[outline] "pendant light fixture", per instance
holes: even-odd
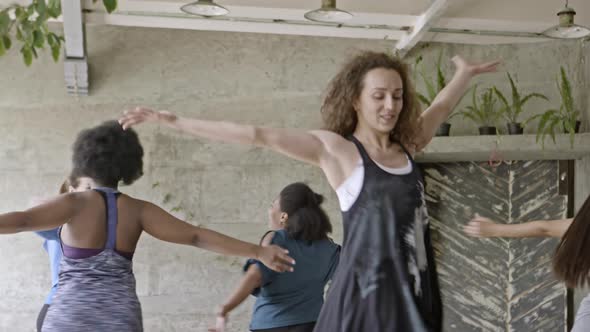
[[[224,7],[217,4],[212,0],[200,0],[187,4],[181,7],[182,11],[189,14],[202,16],[207,17],[211,17],[222,16],[228,14],[229,10]]]
[[[321,8],[305,13],[304,17],[309,20],[314,21],[328,23],[339,23],[350,19],[354,16],[350,13],[336,8],[336,0],[322,0]]]
[[[581,38],[586,36],[590,36],[590,29],[586,27],[577,25],[574,22],[574,17],[576,13],[574,9],[568,6],[568,0],[566,0],[565,7],[560,10],[557,14],[559,18],[559,24],[544,31],[542,34],[549,37],[553,38],[570,39]]]

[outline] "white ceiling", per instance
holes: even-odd
[[[469,18],[499,20],[519,20],[536,22],[541,21],[553,23],[556,19],[556,12],[565,5],[565,1],[553,0],[452,0],[449,7],[444,13],[443,17],[462,18]],[[431,5],[432,1],[428,0],[337,0],[337,7],[354,13],[373,13],[403,15],[419,15]],[[321,0],[215,0],[218,4],[228,7],[235,6],[279,8],[311,10],[320,7]],[[577,11],[576,22],[581,25],[590,26],[590,0],[570,0],[568,5]],[[122,2],[157,2],[178,3],[178,0],[118,0]]]
[[[81,0],[85,9],[90,12],[85,15],[86,23],[162,28],[283,34],[338,37],[383,39],[397,41],[408,37],[408,29],[415,29],[426,14],[432,3],[444,3],[444,10],[436,12],[422,30],[410,43],[420,40],[477,44],[535,42],[548,40],[537,34],[558,23],[556,12],[566,4],[558,0],[337,0],[338,8],[352,12],[354,17],[340,26],[320,24],[304,20],[303,14],[320,6],[321,0],[215,0],[230,10],[230,14],[224,17],[212,19],[186,15],[179,8],[190,0],[119,0],[118,10],[111,14],[106,14],[100,0],[95,5],[92,0]],[[590,28],[590,0],[570,0],[568,5],[577,11],[576,23]],[[0,0],[0,5],[14,3],[15,0]],[[28,0],[16,0],[22,4]]]

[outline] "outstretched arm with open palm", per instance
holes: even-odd
[[[561,238],[570,226],[573,219],[553,220],[549,221],[545,220],[533,221],[517,224],[503,224],[497,223],[490,219],[476,215],[469,223],[464,226],[464,232],[468,235],[474,237],[507,237],[511,238],[534,237],[552,237]]]
[[[470,81],[473,77],[477,75],[496,71],[500,61],[498,60],[481,63],[471,63],[459,56],[455,56],[451,59],[455,66],[456,70],[454,75],[450,82],[443,88],[435,98],[430,106],[424,112],[421,116],[422,120],[422,130],[419,136],[417,151],[423,149],[431,140],[435,134],[438,127],[445,121],[468,89]]]

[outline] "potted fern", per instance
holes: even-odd
[[[531,98],[540,98],[548,101],[548,97],[538,93],[531,93],[523,97],[518,90],[509,72],[507,75],[510,83],[512,96],[510,104],[506,97],[495,86],[493,89],[499,100],[502,102],[503,106],[500,111],[500,112],[507,122],[508,133],[511,135],[523,135],[523,127],[519,119],[524,110],[524,106]]]
[[[580,112],[575,109],[575,107],[570,82],[566,74],[563,65],[560,68],[560,77],[557,78],[557,85],[561,99],[561,104],[559,109],[551,109],[541,114],[532,117],[526,122],[539,119],[536,140],[537,142],[542,141],[542,145],[544,148],[544,142],[548,134],[550,136],[555,144],[555,133],[556,127],[561,127],[564,133],[569,133],[571,147],[573,147],[575,134],[579,132],[580,126],[580,122],[578,119]]]
[[[418,100],[427,108],[430,106],[438,94],[446,85],[446,78],[441,68],[442,52],[440,52],[438,58],[436,65],[436,81],[433,83],[429,77],[427,77],[421,67],[418,71],[418,66],[422,60],[421,55],[416,59],[415,66],[415,72],[419,72],[421,78],[427,90],[427,95],[417,92]],[[436,136],[449,136],[451,124],[448,122],[458,113],[452,113],[447,119],[437,130]]]
[[[479,126],[479,131],[480,135],[497,135],[496,121],[501,117],[501,112],[496,107],[496,102],[494,88],[488,88],[480,97],[480,102],[478,102],[477,91],[477,85],[475,85],[472,91],[472,105],[467,106],[464,110],[459,113],[465,118],[471,120]]]

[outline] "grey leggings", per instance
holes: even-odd
[[[572,328],[571,332],[590,332],[590,293],[582,301],[577,312],[573,328]]]
[[[37,322],[37,332],[41,332],[44,320],[48,310],[49,306],[49,304],[44,304],[41,310],[38,315]]]

